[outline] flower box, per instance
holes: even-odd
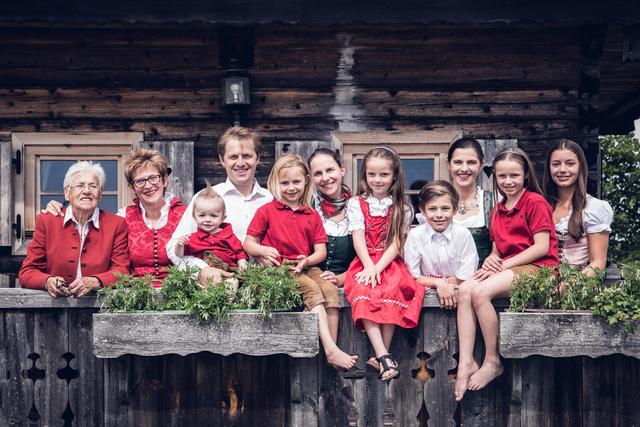
[[[317,314],[308,312],[274,312],[271,319],[267,319],[255,312],[231,312],[227,319],[202,323],[194,317],[182,311],[164,311],[160,312],[106,313],[93,314],[93,336],[94,354],[101,358],[115,358],[125,354],[152,356],[167,354],[186,355],[205,351],[226,356],[231,354],[238,353],[254,356],[263,356],[277,354],[287,354],[296,358],[311,358],[319,353],[318,324]]]
[[[565,357],[584,356],[597,357],[619,353],[640,359],[640,331],[628,332],[623,324],[609,325],[605,319],[594,315],[589,311],[530,310],[523,312],[506,312],[500,313],[500,354],[506,358],[523,358],[533,355],[539,355],[551,357]]]

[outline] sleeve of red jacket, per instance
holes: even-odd
[[[103,286],[109,286],[119,280],[114,273],[129,274],[129,268],[128,244],[127,235],[127,228],[125,220],[118,217],[118,225],[114,236],[114,240],[112,249],[110,270],[106,271],[105,273],[97,274],[96,276],[101,282]]]
[[[40,214],[36,218],[35,228],[32,240],[27,249],[27,255],[24,261],[19,272],[19,280],[21,288],[41,289],[45,290],[45,283],[50,274],[46,273],[47,262],[46,261],[46,233],[44,223]]]

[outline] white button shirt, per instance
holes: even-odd
[[[415,227],[408,234],[404,249],[404,257],[405,263],[415,279],[420,276],[453,276],[463,281],[469,279],[478,268],[479,258],[471,232],[464,226],[452,223],[441,233],[436,232],[429,224],[425,223]]]
[[[226,222],[231,224],[235,235],[243,243],[248,227],[257,209],[274,199],[270,192],[254,181],[252,193],[248,196],[244,196],[228,179],[224,182],[213,186],[214,191],[224,198],[226,210]],[[209,265],[202,260],[192,256],[178,257],[175,253],[175,248],[179,237],[193,233],[198,229],[193,214],[194,201],[202,190],[194,195],[171,238],[167,243],[166,248],[168,257],[174,264],[179,266],[190,265],[201,269]]]
[[[76,279],[82,278],[81,266],[81,262],[82,253],[85,241],[89,231],[89,224],[92,223],[96,229],[99,229],[99,209],[95,208],[93,213],[90,219],[81,227],[79,223],[76,219],[72,212],[72,208],[70,206],[65,210],[65,215],[63,221],[64,226],[68,221],[72,221],[75,227],[78,232],[80,238],[80,242],[79,253],[77,264]]]

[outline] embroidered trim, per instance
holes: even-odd
[[[407,304],[405,304],[395,300],[389,299],[380,299],[380,302],[397,305],[406,310],[410,306]],[[356,303],[357,301],[361,300],[365,300],[369,301],[371,300],[369,297],[365,296],[357,296],[351,303],[352,305]]]

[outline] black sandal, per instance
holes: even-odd
[[[400,376],[400,371],[399,371],[397,362],[393,357],[391,353],[380,356],[376,359],[380,364],[384,370],[380,373],[379,378],[384,382],[388,382],[391,380]],[[385,377],[384,373],[388,371],[393,371],[389,375]],[[395,366],[390,363],[391,361]]]

